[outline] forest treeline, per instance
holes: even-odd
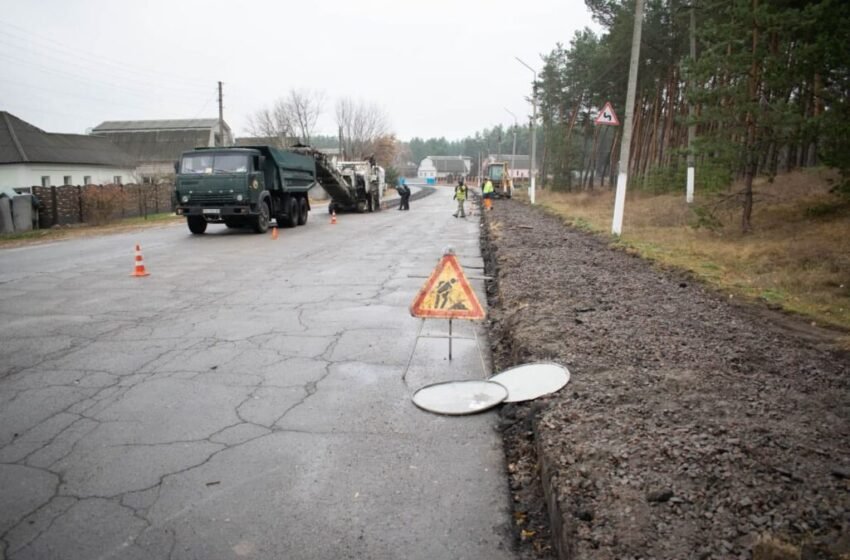
[[[646,0],[629,171],[631,185],[656,190],[684,189],[687,157],[690,152],[695,159],[697,192],[728,186],[736,177],[744,180],[740,196],[744,209],[744,229],[748,228],[753,178],[820,164],[841,169],[843,180],[836,189],[850,194],[850,2],[843,0]],[[601,30],[582,29],[566,44],[558,44],[546,55],[534,89],[539,103],[538,165],[542,182],[555,190],[587,190],[610,184],[616,176],[622,127],[595,126],[594,120],[605,102],[610,102],[623,123],[634,16],[634,0],[585,0]],[[511,153],[510,129],[494,128],[445,146],[450,152],[476,157],[478,151]],[[528,153],[528,128],[520,128],[517,153]],[[410,144],[414,157],[418,146],[439,147],[440,141],[415,139]],[[695,140],[689,149],[688,126],[695,126]],[[492,148],[501,136],[501,150]]]

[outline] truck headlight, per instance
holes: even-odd
[[[184,203],[188,203],[189,201],[189,197],[188,195],[184,195],[181,197],[181,201]]]
[[[237,194],[236,197],[236,201],[240,202],[243,201],[243,195],[241,194]]]

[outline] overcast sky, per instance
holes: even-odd
[[[517,56],[539,71],[542,56],[560,42],[567,43],[576,30],[593,25],[582,0],[430,0],[424,3],[405,0],[283,0],[275,1],[151,0],[132,2],[109,0],[0,0],[0,108],[48,131],[82,133],[105,120],[217,117],[216,82],[224,81],[224,117],[238,135],[247,135],[247,117],[295,87],[324,91],[326,108],[319,124],[320,133],[335,134],[334,103],[341,96],[377,103],[386,110],[394,132],[405,141],[414,136],[459,138],[498,123],[513,123],[505,107],[522,119],[532,111],[526,100],[533,74],[515,60]]]

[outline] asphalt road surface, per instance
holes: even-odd
[[[409,399],[416,387],[442,380],[483,378],[490,372],[483,327],[455,321],[454,360],[447,359],[446,322],[413,319],[407,310],[424,278],[434,267],[446,246],[453,246],[469,274],[481,274],[477,219],[454,219],[450,188],[411,203],[411,211],[339,216],[336,225],[318,208],[304,227],[280,230],[279,240],[213,225],[204,236],[192,236],[183,224],[0,251],[0,559],[339,559],[343,558],[512,559],[508,499],[501,444],[493,414],[464,417],[439,417],[417,409]],[[133,278],[133,247],[140,242],[149,277]],[[483,286],[473,281],[483,305]]]

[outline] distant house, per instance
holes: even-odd
[[[217,119],[185,119],[181,120],[105,121],[91,130],[92,135],[106,138],[137,161],[137,173],[143,181],[148,182],[174,174],[174,163],[182,152],[198,147],[210,147],[233,144],[232,132],[227,124],[223,122],[223,131]]]
[[[106,139],[87,135],[55,133],[46,132],[5,111],[0,111],[0,186],[19,188],[24,187],[124,183],[136,182],[134,175],[136,163],[134,159]]]
[[[431,178],[442,179],[452,179],[463,176],[464,177],[470,175],[471,167],[471,158],[466,156],[428,156],[421,161],[417,172],[417,177],[427,179]]]
[[[510,154],[492,154],[485,160],[485,164],[493,162],[507,162],[510,170],[510,174],[513,179],[528,179],[530,176],[530,156],[517,154],[515,156]]]

